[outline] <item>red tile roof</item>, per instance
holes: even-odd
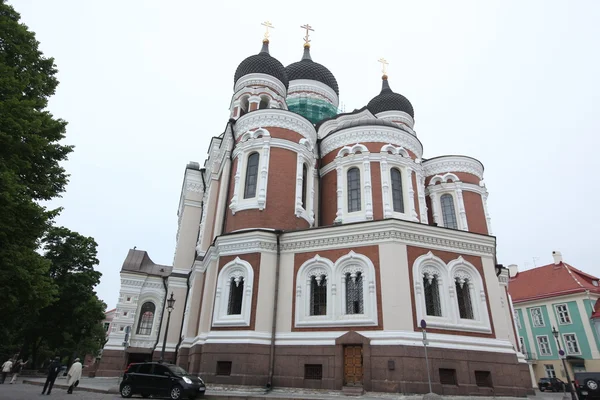
[[[509,292],[514,303],[527,301],[581,292],[588,290],[593,293],[600,294],[600,287],[592,285],[592,281],[599,281],[599,278],[595,277],[577,269],[563,262],[557,265],[551,264],[518,273],[515,277],[511,278],[509,282]]]

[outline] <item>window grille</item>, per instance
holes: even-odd
[[[444,225],[445,227],[454,229],[458,229],[457,219],[454,204],[453,196],[449,194],[445,194],[440,197]]]
[[[565,344],[567,349],[567,353],[570,354],[578,354],[580,353],[576,336],[575,334],[565,334],[564,336]]]
[[[469,284],[469,280],[464,280],[460,278],[456,278],[455,283],[458,304],[460,317],[462,319],[474,319],[473,309],[472,304],[470,291]]]
[[[346,287],[346,314],[364,314],[363,289],[363,278],[361,272],[357,272],[353,277],[351,273],[346,273],[345,279],[346,279],[345,285]]]
[[[440,382],[441,384],[450,385],[457,385],[456,369],[450,369],[440,368],[439,371]]]
[[[216,375],[223,375],[227,376],[231,375],[232,366],[232,362],[230,361],[217,361]]]
[[[561,304],[556,306],[556,310],[558,314],[559,323],[562,324],[570,324],[571,322],[567,306],[566,304]]]
[[[155,312],[155,304],[151,302],[147,302],[142,305],[137,331],[136,333],[140,335],[150,335],[152,330],[153,320]]]
[[[490,371],[475,371],[476,385],[480,387],[493,387],[491,373]]]
[[[244,198],[254,198],[256,195],[256,191],[258,175],[259,153],[252,153],[248,158],[248,162],[246,172]]]
[[[438,279],[437,275],[433,275],[425,274],[423,281],[425,295],[426,309],[427,315],[436,316],[442,316],[440,298],[439,292]]]
[[[319,380],[323,379],[322,378],[322,365],[320,364],[306,364],[304,365],[305,373],[304,379]]]
[[[355,167],[348,170],[347,175],[348,206],[348,212],[353,212],[361,210],[361,197],[360,176],[360,172],[358,168]]]
[[[307,209],[307,205],[306,201],[307,197],[307,180],[308,176],[307,165],[303,163],[302,178],[302,205],[306,211]]]
[[[244,278],[240,277],[236,278],[232,277],[230,283],[228,309],[227,315],[240,315],[242,310],[242,306],[244,286]]]
[[[394,168],[391,171],[392,193],[393,207],[395,212],[404,213],[403,194],[402,185],[402,178],[401,173],[398,169]]]
[[[327,311],[327,279],[326,275],[322,275],[317,277],[312,275],[311,280],[311,285],[310,308],[310,315],[326,315]]]

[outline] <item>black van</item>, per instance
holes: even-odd
[[[122,397],[128,398],[135,394],[139,394],[143,397],[156,396],[164,396],[169,397],[173,400],[186,399],[195,399],[204,395],[206,389],[203,380],[199,377],[191,375],[181,367],[171,364],[152,362],[130,364],[124,374],[123,379],[120,385],[120,392]]]

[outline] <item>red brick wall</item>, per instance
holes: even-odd
[[[482,201],[481,195],[477,193],[463,190],[462,191],[466,214],[469,231],[472,232],[484,234],[488,234],[486,219]]]
[[[315,252],[296,253],[294,259],[294,279],[293,288],[297,288],[297,278],[298,272],[303,263],[317,255],[328,259],[335,263],[341,257],[346,255],[352,250],[356,253],[368,257],[374,265],[375,272],[377,305],[378,315],[378,326],[360,327],[356,329],[361,331],[370,330],[383,330],[383,323],[381,291],[379,252],[379,247],[376,245],[373,246],[367,246],[341,249],[314,251]],[[291,321],[292,331],[346,331],[350,327],[333,327],[317,328],[313,327],[307,328],[296,328],[294,323],[295,319],[295,303],[297,299],[295,292],[291,294],[293,299]]]
[[[320,191],[321,199],[321,214],[319,220],[319,226],[325,226],[332,225],[336,217],[337,209],[337,174],[336,169],[324,175],[321,179],[321,187]]]
[[[261,253],[249,253],[247,254],[243,254],[228,256],[220,256],[219,262],[218,273],[220,273],[223,267],[228,263],[232,261],[237,257],[244,261],[248,262],[252,266],[254,275],[253,279],[252,300],[251,310],[250,327],[211,327],[212,330],[255,330],[255,323],[257,308],[257,303],[259,288],[260,265],[261,257]],[[214,314],[214,301],[213,303],[213,316]],[[228,299],[222,299],[222,301],[226,301]]]
[[[412,268],[417,258],[431,251],[433,255],[439,258],[445,263],[449,262],[456,259],[461,256],[475,267],[481,276],[483,283],[486,298],[489,299],[487,288],[487,283],[485,280],[481,258],[479,257],[457,253],[412,246],[407,246],[408,261],[409,269],[410,282],[414,282]],[[495,332],[491,310],[489,306],[489,302],[487,302],[488,314],[490,317],[490,321],[492,333],[491,334],[471,332],[456,331],[443,329],[432,329],[428,328],[428,332],[437,333],[452,334],[479,337],[495,337]],[[414,300],[412,306],[414,330],[419,332],[421,329],[417,320],[416,305]],[[412,299],[415,299],[414,287],[411,283],[410,287]]]
[[[382,220],[384,215],[383,210],[383,206],[381,178],[381,167],[379,162],[370,162],[371,176],[372,199],[373,203],[373,220]]]
[[[295,217],[295,210],[296,177],[297,153],[282,148],[272,147],[270,151],[270,156],[268,172],[268,183],[266,204],[264,210],[254,209],[237,211],[234,216],[228,206],[225,232],[230,232],[241,229],[250,228],[267,228],[289,230],[309,228],[309,224],[305,219]],[[240,201],[243,197],[244,177],[240,177]],[[230,186],[230,195],[234,193],[234,172]]]

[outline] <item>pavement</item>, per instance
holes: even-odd
[[[203,400],[236,400],[240,399],[263,400],[287,400],[304,399],[308,400],[317,399],[329,400],[352,397],[343,395],[340,391],[314,390],[290,388],[277,388],[266,394],[265,389],[234,386],[222,386],[210,385]],[[82,378],[79,385],[74,391],[73,395],[66,395],[66,378],[60,377],[56,381],[51,395],[53,398],[74,400],[78,399],[95,400],[112,400],[121,399],[118,388],[120,378]],[[16,400],[39,399],[41,395],[41,388],[45,382],[45,378],[33,378],[25,377],[13,385],[8,384],[0,385],[0,400]],[[370,392],[358,397],[359,399],[372,400],[400,399],[405,400],[423,400],[423,395],[403,395],[388,393],[378,393]],[[541,393],[537,391],[535,396],[529,396],[529,400],[562,400],[563,393]],[[439,397],[451,400],[484,400],[489,399],[482,397],[448,396]],[[501,400],[523,400],[523,398],[502,397]]]

